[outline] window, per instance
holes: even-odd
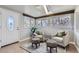
[[[24,28],[30,28],[30,18],[28,17],[24,17],[24,22],[23,20],[24,24],[23,22],[24,25]]]
[[[52,20],[52,24],[55,25],[62,25],[64,26],[67,25],[65,26],[69,25],[70,20],[70,18],[71,20],[70,15],[65,16],[67,15],[63,16],[59,16],[58,18],[58,16],[53,19]]]
[[[13,31],[14,29],[14,17],[13,16],[9,16],[7,22],[7,26],[9,31]]]
[[[31,21],[31,27],[34,27],[35,25],[35,20],[31,18],[30,23]]]
[[[41,27],[42,25],[42,24],[41,20],[36,20],[36,25],[37,27]]]
[[[44,27],[48,26],[48,20],[42,20],[42,26]]]

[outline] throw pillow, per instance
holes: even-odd
[[[62,37],[62,34],[61,33],[57,33],[56,36],[58,37]]]
[[[62,36],[65,36],[66,34],[64,30],[62,33],[61,31]]]

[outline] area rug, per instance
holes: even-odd
[[[49,53],[49,49],[47,52],[46,47],[46,43],[41,43],[39,47],[37,48],[33,48],[31,43],[26,44],[28,43],[24,44],[23,43],[20,47],[25,50],[29,52],[30,53]],[[57,53],[66,53],[66,49],[59,47],[57,47]],[[56,53],[56,50],[54,49],[52,49],[52,53]]]

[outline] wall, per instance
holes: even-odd
[[[35,19],[25,16],[22,16],[20,22],[20,39],[23,40],[29,38],[30,38],[30,34],[31,32],[30,31],[31,27],[31,21]],[[30,24],[29,26],[30,26],[30,27],[27,27],[27,24],[25,24],[29,21],[26,20],[29,20]]]
[[[1,46],[2,38],[2,16],[0,11],[0,44]]]
[[[18,39],[22,40],[26,38],[30,37],[30,28],[25,28],[24,25],[24,16],[22,14],[15,11],[4,8],[0,8],[0,19],[1,17],[0,22],[2,23],[2,29],[0,29],[0,38],[0,42],[2,42],[1,40],[4,40],[5,41],[6,39],[7,38],[6,33],[7,35],[6,30],[6,26],[5,28],[6,24],[5,26],[6,22],[6,19],[5,18],[8,14],[7,15],[8,11],[9,11],[16,13],[17,17],[19,13],[18,27],[18,32],[19,30],[18,35],[19,33],[18,38]],[[28,20],[35,20],[33,18],[29,18],[28,16]],[[5,42],[4,42],[2,45],[5,45]],[[10,15],[12,13],[9,12]],[[11,37],[13,37],[12,34]],[[1,21],[2,21],[3,22],[1,22]],[[4,23],[5,23],[5,24],[4,25]],[[0,25],[1,25],[1,24],[0,23]],[[1,32],[2,32],[2,33],[1,34]],[[1,44],[2,43],[0,43],[0,44]]]
[[[16,41],[19,40],[19,32],[18,32],[19,30],[17,31],[17,27],[19,29],[19,24],[18,23],[19,23],[18,20],[20,19],[20,13],[17,12],[14,12],[15,11],[9,10],[10,9],[0,8],[0,12],[1,14],[0,14],[0,17],[1,17],[1,23],[3,24],[1,25],[2,26],[1,29],[2,29],[2,34],[1,34],[2,36],[1,37],[3,38],[1,39],[1,44],[3,46],[3,45],[9,44],[9,43],[12,43]],[[14,30],[12,32],[9,31],[7,27],[7,19],[9,16],[13,16],[14,17],[14,21],[16,21],[16,23],[14,24],[16,26],[14,26]],[[16,24],[16,25],[15,24]],[[16,31],[15,31],[16,30]]]
[[[74,41],[74,14],[70,14],[71,18],[70,24],[66,26],[57,25],[59,26],[57,26],[51,25],[52,24],[50,23],[50,24],[49,26],[45,27],[42,27],[37,30],[39,30],[43,32],[44,33],[51,34],[49,35],[54,35],[58,32],[64,31],[68,32],[68,30],[71,34],[71,41]],[[51,22],[53,21],[50,20],[55,19],[54,18],[55,16],[51,16],[53,17],[48,17],[44,18],[51,21],[49,22]],[[66,15],[60,15],[61,17],[66,16],[68,16],[68,14],[64,14]],[[38,19],[36,20],[40,20],[42,19]],[[56,17],[57,17],[58,16],[56,16]]]
[[[75,22],[74,27],[74,31],[75,35],[73,36],[75,36],[74,40],[75,38],[75,42],[78,47],[79,45],[79,6],[77,6],[75,10],[75,19],[74,24]]]

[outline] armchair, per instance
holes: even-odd
[[[51,38],[56,41],[58,45],[65,47],[69,44],[70,37],[70,33],[68,32],[67,31],[66,35],[62,36],[63,37],[55,36]]]

